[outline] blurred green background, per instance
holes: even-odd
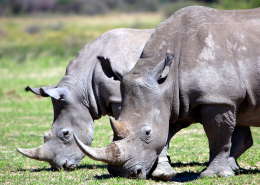
[[[260,7],[260,0],[192,0],[124,0],[43,0],[0,0],[0,66],[3,66],[10,62],[15,63],[22,63],[31,59],[51,57],[60,58],[68,60],[69,56],[73,56],[85,44],[96,38],[97,36],[110,29],[117,27],[128,27],[141,29],[146,28],[156,27],[158,22],[151,20],[143,20],[141,25],[138,14],[152,14],[157,15],[158,19],[163,20],[182,7],[193,5],[202,5],[222,9],[246,9]],[[96,23],[91,20],[93,16],[107,16],[112,14],[117,14],[111,22],[104,19]],[[136,19],[129,22],[128,17],[124,17],[125,21],[120,22],[119,14],[137,14]],[[113,23],[118,20],[118,24]]]

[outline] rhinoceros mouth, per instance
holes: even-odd
[[[84,156],[78,161],[74,162],[72,162],[69,160],[68,159],[62,160],[56,163],[52,162],[50,162],[51,167],[55,170],[59,170],[63,169],[66,170],[71,171],[75,170],[78,166],[81,160]]]
[[[75,168],[79,165],[77,164],[73,163],[75,164],[70,163],[66,160],[67,161],[63,164],[63,168],[66,170],[71,171],[75,170]]]
[[[78,164],[73,163],[72,165],[72,163],[68,163],[66,160],[65,162],[57,164],[58,165],[50,163],[50,164],[52,168],[52,169],[57,170],[61,170],[62,169],[66,170],[71,171],[75,170],[78,165]]]
[[[132,179],[138,179],[136,178],[146,179],[146,174],[147,174],[143,167],[139,164],[128,168],[120,167],[112,165],[108,165],[108,170],[111,176],[116,177],[124,177]]]

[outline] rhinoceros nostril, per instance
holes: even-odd
[[[65,170],[67,167],[68,160],[66,159],[64,164],[62,166]]]
[[[137,176],[139,176],[139,175],[142,171],[142,169],[138,169],[136,173]]]
[[[142,170],[142,166],[140,165],[139,164],[136,168],[135,175],[137,177],[141,174]]]

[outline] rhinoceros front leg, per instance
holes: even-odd
[[[237,125],[234,130],[231,141],[232,143],[231,151],[230,152],[230,156],[228,160],[228,163],[232,170],[237,170],[240,168],[237,162],[237,159],[248,149],[253,145],[253,141],[250,128],[249,126],[241,126]]]
[[[170,164],[169,158],[167,155],[168,150],[170,141],[173,136],[182,129],[187,127],[190,126],[191,123],[178,121],[178,122],[170,124],[169,126],[169,130],[167,142],[164,148],[160,154],[158,158],[158,163],[155,169],[152,174],[152,178],[159,180],[168,181],[172,179],[178,173],[174,170],[173,170]]]
[[[172,168],[169,162],[169,158],[168,158],[167,154],[169,143],[167,143],[167,144],[164,148],[160,154],[158,158],[158,163],[155,169],[152,174],[152,178],[159,180],[165,181],[169,181],[170,180],[175,176],[176,176],[177,172],[174,170]]]
[[[201,172],[200,176],[203,177],[209,176],[212,177],[218,175],[222,177],[234,176],[234,172],[228,164],[228,159],[230,154],[231,142],[232,133],[233,133],[236,122],[236,116],[234,112],[231,107],[223,105],[203,105],[201,108],[201,122],[203,126],[209,141],[210,155],[209,164],[205,171]]]

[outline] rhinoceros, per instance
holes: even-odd
[[[54,113],[54,118],[51,130],[44,134],[44,144],[34,149],[25,149],[17,148],[18,152],[29,158],[49,162],[52,168],[57,169],[65,168],[71,170],[75,169],[80,162],[84,155],[77,146],[72,136],[74,132],[85,144],[90,146],[92,142],[94,134],[94,120],[98,119],[102,116],[107,115],[113,116],[117,118],[119,114],[121,101],[120,84],[115,75],[107,70],[106,63],[102,64],[97,58],[98,55],[112,55],[112,59],[118,61],[115,65],[119,66],[125,71],[130,71],[139,57],[144,46],[154,29],[145,30],[127,29],[114,29],[103,34],[93,41],[85,45],[70,62],[66,69],[66,73],[57,86],[34,88],[27,87],[26,90],[44,97],[51,97]]]
[[[252,144],[250,126],[259,126],[260,112],[260,44],[260,8],[248,10],[236,10],[230,11],[213,9],[205,7],[195,6],[179,10],[166,20],[160,23],[147,42],[140,57],[132,70],[128,74],[116,72],[121,82],[121,90],[122,98],[121,111],[117,120],[111,119],[111,124],[115,135],[118,139],[104,148],[97,149],[86,146],[74,135],[78,145],[84,153],[93,159],[103,161],[109,164],[108,169],[111,174],[121,176],[146,178],[155,164],[161,152],[170,140],[175,127],[188,125],[198,122],[202,124],[208,138],[210,151],[209,163],[206,169],[200,173],[200,177],[213,176],[227,177],[234,175],[230,162],[238,157]],[[246,145],[242,138],[249,141]],[[248,133],[240,137],[240,133]],[[118,68],[112,71],[120,71]]]

